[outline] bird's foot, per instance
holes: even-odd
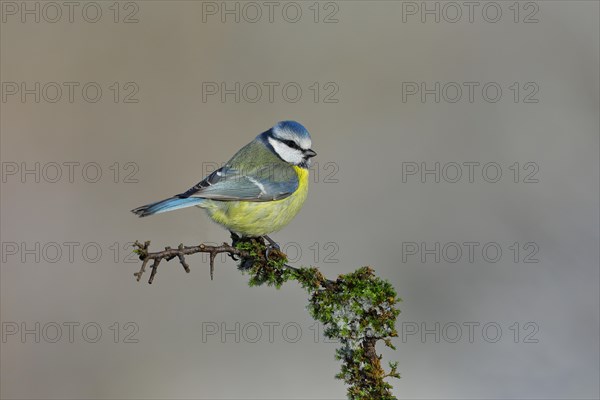
[[[269,236],[265,235],[263,237],[268,243],[265,253],[265,256],[266,260],[269,260],[269,254],[274,250],[280,251],[280,246],[272,239]]]
[[[242,260],[238,266],[238,270],[242,271],[246,271],[250,269],[254,266],[254,260],[250,259],[244,259],[246,260]]]
[[[240,241],[241,240],[240,236],[235,233],[231,231],[230,232],[232,243],[232,247],[236,247],[236,246]],[[228,253],[229,257],[231,257],[232,260],[237,261],[240,259],[232,253]]]

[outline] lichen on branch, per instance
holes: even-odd
[[[278,290],[286,281],[297,281],[309,294],[308,309],[313,318],[323,324],[325,337],[338,341],[341,345],[336,351],[336,358],[342,362],[341,371],[336,376],[348,385],[348,399],[353,400],[393,400],[392,385],[385,381],[386,378],[400,378],[397,369],[397,363],[390,363],[388,373],[381,365],[381,357],[376,350],[377,342],[382,341],[388,347],[395,349],[390,338],[396,337],[395,321],[400,312],[396,305],[401,301],[390,283],[376,276],[371,267],[362,267],[352,273],[341,275],[334,281],[325,278],[316,267],[293,267],[287,264],[287,256],[279,250],[271,249],[267,255],[267,247],[262,239],[244,239],[236,241],[234,245],[209,246],[201,244],[197,246],[179,246],[175,249],[167,248],[163,251],[152,253],[148,251],[150,242],[141,243],[135,242],[136,251],[143,262],[140,271],[135,275],[139,281],[148,263],[153,261],[149,284],[153,281],[160,263],[164,258],[168,261],[177,257],[185,270],[189,273],[189,267],[185,259],[186,255],[203,252],[210,254],[211,279],[213,275],[215,255],[225,252],[234,258],[238,257],[239,269],[249,276],[249,286],[275,286]]]

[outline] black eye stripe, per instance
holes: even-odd
[[[301,149],[294,141],[290,140],[279,140],[283,143],[292,148],[299,150],[301,150]]]

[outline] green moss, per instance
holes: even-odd
[[[341,371],[335,376],[348,384],[348,398],[352,400],[369,400],[374,399],[391,400],[396,398],[391,394],[392,386],[383,379],[390,377],[399,378],[397,363],[389,363],[390,372],[386,373],[380,365],[381,356],[375,353],[375,343],[382,339],[387,347],[395,349],[390,339],[397,336],[395,321],[400,312],[396,305],[401,301],[393,287],[389,282],[374,275],[374,271],[369,267],[363,267],[352,273],[340,275],[336,281],[328,281],[317,268],[288,268],[286,255],[276,250],[270,252],[268,260],[265,256],[266,246],[260,241],[252,239],[238,242],[235,247],[246,252],[250,255],[240,261],[240,269],[250,275],[249,286],[259,286],[265,284],[279,288],[289,280],[297,281],[308,293],[310,297],[307,308],[314,319],[323,324],[325,336],[340,343],[341,347],[336,350],[336,358],[342,362]]]
[[[249,283],[250,286],[259,286],[265,284],[268,286],[275,286],[278,290],[291,276],[289,270],[285,266],[288,257],[283,253],[274,249],[270,251],[268,260],[265,256],[266,247],[263,242],[254,239],[239,241],[234,247],[249,253],[249,257],[243,258],[240,262],[239,269],[250,276]]]

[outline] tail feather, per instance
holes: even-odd
[[[149,204],[136,208],[131,211],[140,217],[144,217],[156,214],[175,210],[189,207],[197,205],[203,202],[205,199],[194,197],[183,198],[177,197],[173,197],[161,201]]]

